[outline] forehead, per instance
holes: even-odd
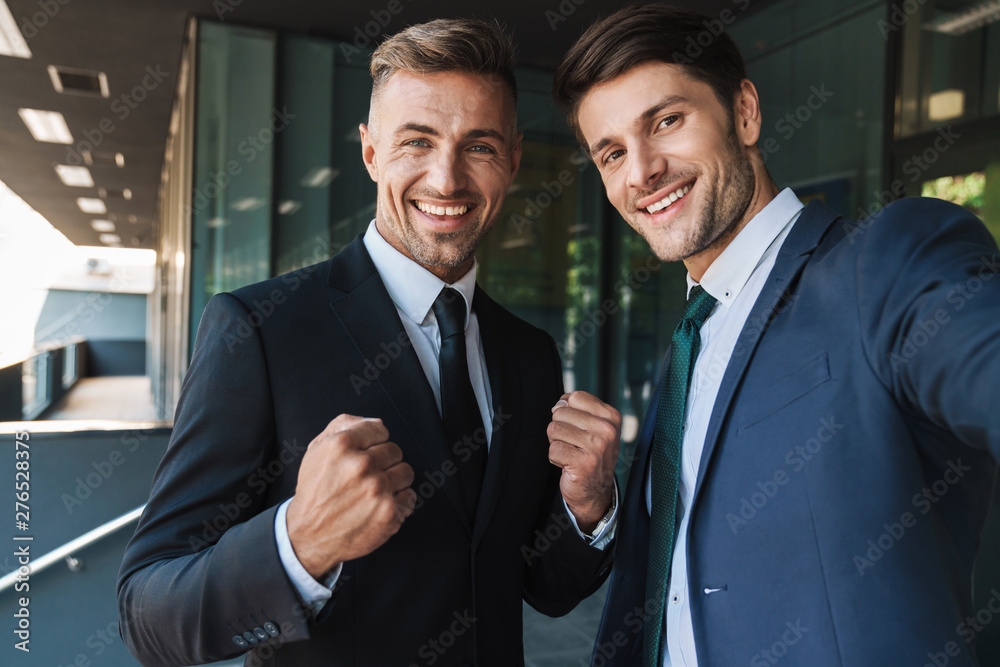
[[[510,130],[514,109],[509,89],[500,77],[463,72],[443,72],[424,75],[400,70],[393,74],[386,82],[380,94],[379,120],[390,132],[407,123],[426,125],[442,132],[451,130],[461,132],[470,129],[494,129],[506,137]]]
[[[620,130],[635,123],[643,113],[665,99],[673,96],[682,97],[692,104],[701,106],[715,103],[721,109],[710,86],[691,75],[683,65],[653,61],[639,65],[612,79],[595,85],[582,98],[578,108],[577,117],[581,130],[588,141],[595,141],[597,133],[603,133],[615,128]]]

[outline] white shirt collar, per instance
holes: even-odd
[[[695,282],[688,272],[687,277],[688,296],[692,287],[699,284],[721,304],[727,308],[735,301],[758,265],[774,250],[775,242],[796,218],[804,206],[790,188],[786,188],[752,218],[707,269],[700,283]]]
[[[401,253],[388,243],[378,231],[374,220],[372,220],[363,238],[365,246],[383,282],[390,297],[401,312],[418,325],[424,324],[439,293],[446,285],[458,290],[464,298],[466,306],[466,323],[468,324],[475,288],[477,263],[475,259],[472,267],[466,274],[453,284],[449,285],[423,267]]]

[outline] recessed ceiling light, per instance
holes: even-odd
[[[108,220],[91,220],[91,226],[95,231],[100,232],[114,232],[116,228],[114,223]]]
[[[24,58],[31,58],[32,54],[6,3],[0,0],[0,55]]]
[[[56,165],[55,169],[59,177],[65,185],[73,187],[93,187],[94,183],[93,179],[88,169],[82,166]]]
[[[22,108],[17,111],[34,138],[40,142],[72,144],[73,138],[62,114],[58,112]]]
[[[78,198],[77,201],[78,206],[84,213],[99,214],[103,214],[107,212],[106,206],[103,200],[96,198]]]
[[[121,243],[121,238],[116,234],[104,233],[99,235],[99,238],[102,243],[109,244]]]
[[[300,202],[292,200],[286,200],[279,203],[278,210],[279,214],[286,215],[291,215],[298,211],[303,206]]]

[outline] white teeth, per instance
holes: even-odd
[[[420,211],[430,214],[442,216],[445,215],[464,215],[469,209],[468,205],[453,207],[434,206],[418,200],[414,203]]]
[[[667,207],[671,204],[684,196],[689,192],[693,185],[693,183],[670,193],[658,202],[646,207],[647,213],[654,213]]]

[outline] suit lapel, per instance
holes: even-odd
[[[772,319],[780,313],[793,297],[791,290],[799,275],[823,236],[838,216],[818,201],[813,201],[803,211],[790,232],[778,253],[775,264],[758,297],[738,338],[718,392],[711,416],[700,463],[694,497],[695,504],[716,447],[723,424],[727,420],[733,399],[762,335]]]
[[[444,430],[433,393],[414,350],[409,342],[397,311],[359,236],[335,258],[331,267],[329,283],[344,293],[331,303],[331,308],[362,357],[371,362],[387,354],[383,347],[406,340],[407,345],[401,345],[399,355],[382,370],[374,381],[385,393],[412,436],[412,440],[423,455],[428,470],[439,471],[444,467],[448,454]],[[446,476],[443,488],[467,531],[471,532],[456,475]]]
[[[499,307],[477,285],[474,300],[474,306],[477,316],[491,391],[492,409],[494,417],[487,468],[478,506],[473,535],[474,544],[482,537],[498,501],[502,484],[514,454],[513,447],[506,445],[504,435],[512,431],[512,415],[520,404],[519,385],[516,375],[518,366],[516,359],[507,358],[510,347],[502,342],[505,332],[500,330],[501,325]]]

